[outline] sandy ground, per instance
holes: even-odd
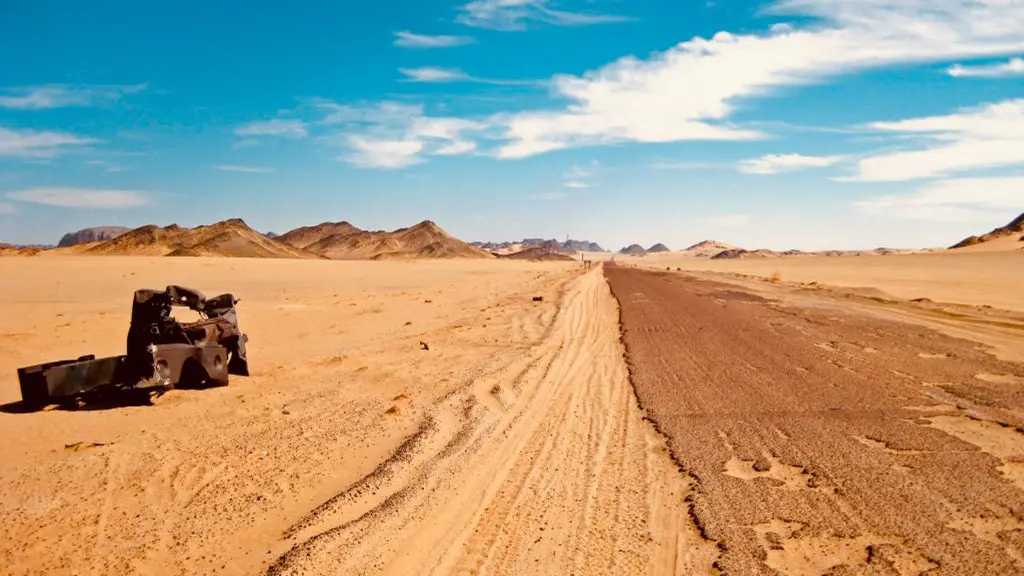
[[[708,571],[715,549],[701,538],[685,501],[692,492],[691,480],[678,474],[662,439],[643,418],[630,387],[617,328],[618,308],[598,268],[585,275],[572,263],[476,262],[330,262],[318,261],[53,257],[0,259],[0,293],[0,460],[0,573],[108,574],[303,573],[311,574],[525,573],[696,573]],[[239,298],[240,325],[249,335],[250,378],[233,377],[229,387],[170,392],[146,406],[108,404],[74,411],[21,412],[15,367],[88,353],[117,354],[123,350],[133,289],[170,283],[196,287],[211,295],[230,290]]]
[[[642,405],[668,438],[674,456],[694,484],[693,512],[704,537],[719,546],[714,566],[729,574],[754,574],[769,568],[780,574],[1020,574],[1024,567],[1024,364],[1001,360],[974,341],[949,337],[922,326],[866,314],[849,304],[844,294],[812,289],[799,296],[789,287],[768,285],[755,292],[747,287],[693,278],[685,274],[613,266],[606,270],[614,293],[621,303],[623,330],[634,384]],[[1017,347],[1024,347],[1024,319],[1010,315],[1005,322],[1015,327]],[[935,310],[909,310],[927,316]]]
[[[679,252],[638,258],[616,257],[617,261],[648,267],[746,274],[768,277],[776,274],[784,281],[825,284],[846,287],[870,287],[902,299],[928,298],[934,301],[988,306],[1024,311],[1024,297],[1020,294],[1024,282],[1024,251],[976,251],[878,256],[844,256],[840,257],[808,256],[763,259],[717,260],[681,256]]]

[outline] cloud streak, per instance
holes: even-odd
[[[922,148],[868,156],[857,162],[857,175],[840,180],[868,182],[895,182],[938,177],[964,171],[1024,164],[1024,99],[1016,99],[962,110],[949,115],[870,124],[873,129],[905,136],[917,136],[927,145]]]
[[[631,21],[633,19],[622,16],[564,11],[552,8],[550,0],[475,0],[462,6],[456,22],[469,26],[504,31],[524,30],[530,22],[542,23],[559,26],[581,26]]]
[[[709,39],[695,38],[645,60],[629,56],[582,76],[561,75],[553,79],[554,96],[570,101],[564,108],[498,115],[493,121],[504,126],[507,143],[497,151],[500,158],[520,158],[566,148],[629,142],[661,143],[688,140],[745,140],[764,137],[761,132],[733,126],[727,122],[740,100],[762,97],[784,87],[816,83],[835,76],[904,63],[922,63],[966,57],[998,56],[1024,50],[1024,29],[1011,23],[1024,21],[1024,3],[997,0],[902,0],[898,3],[879,0],[792,0],[776,3],[768,12],[815,18],[805,26],[776,27],[763,34],[732,34],[722,31]]]
[[[758,158],[743,160],[737,164],[737,170],[747,174],[770,175],[806,169],[829,167],[842,161],[845,157],[839,156],[807,156],[799,154],[790,154],[776,155],[770,154]]]
[[[143,192],[127,190],[115,190],[64,188],[34,188],[8,193],[7,198],[18,201],[53,206],[71,208],[113,210],[143,206],[149,203],[148,195]]]
[[[0,108],[24,110],[37,110],[70,107],[86,107],[114,103],[126,96],[144,91],[148,86],[144,83],[133,85],[110,85],[80,86],[57,84],[12,88],[0,91]]]
[[[400,47],[426,49],[439,48],[446,48],[463,46],[475,43],[475,40],[471,37],[465,36],[443,35],[425,35],[417,34],[407,31],[399,31],[394,33],[395,36],[394,45]]]
[[[1011,59],[1006,62],[987,65],[975,66],[965,66],[958,64],[951,66],[947,71],[950,76],[957,77],[994,78],[998,78],[1024,75],[1024,58],[1017,57]]]
[[[421,67],[410,69],[402,68],[398,70],[406,76],[406,82],[435,83],[467,82],[471,83],[504,86],[542,86],[547,82],[532,80],[489,79],[472,76],[456,68]]]
[[[68,133],[52,131],[14,130],[0,127],[0,156],[8,156],[28,158],[51,158],[56,157],[74,147],[79,147],[90,144],[99,143],[97,139],[76,136]]]
[[[347,152],[341,159],[358,167],[378,169],[399,169],[423,163],[427,156],[454,156],[470,153],[476,149],[476,144],[466,134],[487,129],[485,124],[461,118],[427,116],[422,106],[389,101],[356,105],[339,104],[328,100],[316,99],[312,103],[326,114],[322,122],[326,125],[342,127],[340,133],[319,139],[325,143],[346,148]]]
[[[256,121],[235,129],[235,135],[246,137],[274,136],[292,139],[305,139],[308,135],[308,129],[305,122],[298,119],[274,119],[266,121]]]
[[[1005,177],[1001,178],[985,178],[953,179],[932,183],[909,194],[878,196],[854,203],[856,207],[864,213],[906,219],[938,221],[982,221],[1005,217],[1007,212],[1017,213],[1024,204],[1024,177]]]

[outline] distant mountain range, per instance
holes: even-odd
[[[346,222],[326,223],[298,228],[280,236],[261,233],[251,228],[242,219],[232,219],[189,229],[174,224],[164,227],[149,225],[133,229],[109,227],[80,231],[66,236],[67,242],[54,253],[97,255],[208,256],[265,258],[338,259],[465,258],[495,258],[490,253],[471,246],[450,236],[433,222],[425,221],[414,226],[393,231],[364,231]],[[0,255],[28,255],[36,253],[15,247],[3,246]]]
[[[527,238],[520,241],[514,242],[471,242],[473,246],[489,251],[506,250],[516,247],[523,249],[535,247],[539,247],[546,248],[550,250],[562,250],[570,252],[609,252],[596,243],[585,240],[569,240],[562,242],[555,239],[531,238]]]

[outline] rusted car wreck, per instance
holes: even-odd
[[[101,358],[90,355],[71,360],[63,360],[17,369],[24,404],[29,407],[39,407],[55,403],[76,405],[79,399],[93,394],[130,390],[157,391],[177,386],[190,387],[227,384],[229,374],[249,376],[245,345],[248,337],[239,330],[235,306],[239,301],[229,293],[207,299],[200,291],[173,285],[161,291],[146,289],[135,291],[125,355]],[[189,323],[180,323],[170,315],[174,306],[186,307],[197,312],[201,320]]]

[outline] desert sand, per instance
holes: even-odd
[[[719,272],[664,272],[672,256],[615,259],[622,265],[657,266],[679,285],[677,293],[639,285],[614,297],[602,266],[495,259],[382,261],[62,256],[0,259],[0,300],[0,459],[0,564],[4,573],[191,574],[664,574],[864,572],[906,574],[1024,570],[1023,442],[1016,427],[1024,425],[1024,315],[1013,295],[1018,254],[977,253],[957,255],[795,259],[792,273],[778,266],[789,260],[714,262]],[[114,399],[74,410],[23,411],[14,369],[46,360],[123,352],[132,290],[172,283],[236,295],[253,375],[215,389],[170,391],[144,406]],[[904,496],[903,485],[924,509],[886,524],[887,499]],[[858,291],[797,281],[798,272],[817,282],[857,279]],[[757,270],[727,267],[764,265],[784,279],[767,283]],[[886,480],[885,499],[863,488],[875,477]],[[879,298],[881,292],[936,302]]]
[[[675,252],[639,258],[617,257],[620,262],[646,267],[665,269],[753,275],[766,278],[776,275],[782,281],[831,285],[853,288],[871,288],[902,299],[927,298],[934,301],[988,306],[1024,311],[1024,297],[1021,290],[1024,285],[1024,252],[1016,250],[998,250],[994,243],[956,251],[914,254],[895,254],[884,256],[805,256],[741,260],[716,260],[688,257]]]

